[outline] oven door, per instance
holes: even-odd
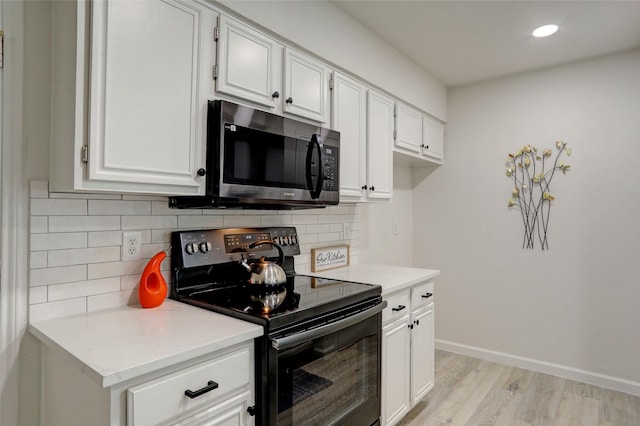
[[[271,355],[277,367],[269,374],[276,385],[271,387],[268,424],[281,426],[288,425],[337,425],[368,426],[379,423],[381,398],[380,382],[381,370],[381,311],[387,303],[383,302],[367,310],[329,324],[289,336],[271,340]]]

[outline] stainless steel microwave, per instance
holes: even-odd
[[[339,203],[340,134],[336,131],[221,100],[208,101],[206,170],[201,171],[206,175],[206,195],[170,197],[169,206],[177,208],[203,208],[240,207],[262,209],[282,209],[322,207]]]

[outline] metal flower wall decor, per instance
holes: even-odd
[[[557,150],[554,159],[552,149],[546,148],[540,152],[537,148],[527,144],[514,154],[508,154],[506,176],[513,180],[514,185],[508,203],[509,208],[519,210],[523,221],[524,229],[523,248],[534,249],[536,238],[540,241],[542,250],[548,249],[548,243],[547,234],[552,202],[555,198],[550,191],[550,184],[557,171],[567,174],[571,166],[559,160],[563,153],[567,156],[571,156],[571,150],[563,141],[558,141],[554,144]]]

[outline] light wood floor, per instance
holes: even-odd
[[[562,378],[494,363],[438,350],[435,359],[435,386],[430,392],[399,424],[407,426],[451,425],[455,426],[474,425],[534,426],[543,425],[610,426],[617,425],[640,426],[640,397]]]

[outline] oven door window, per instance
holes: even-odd
[[[307,189],[307,180],[306,165],[310,142],[235,125],[225,124],[223,182],[229,184],[298,189]],[[318,162],[315,157],[313,161]]]
[[[278,380],[277,425],[323,425],[343,424],[356,425],[361,424],[371,425],[379,416],[379,340],[378,335],[379,320],[376,316],[348,328],[304,343],[293,348],[278,353]]]

